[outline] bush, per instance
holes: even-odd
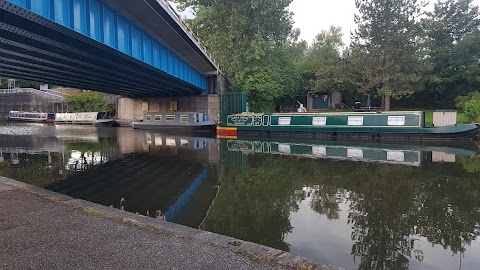
[[[75,113],[78,112],[113,112],[115,108],[110,104],[107,103],[106,99],[106,95],[103,93],[95,92],[91,91],[87,91],[79,94],[74,94],[67,97],[66,102],[67,103],[69,112]]]
[[[472,92],[464,96],[458,96],[455,100],[456,107],[459,109],[464,109],[467,102],[473,100],[480,101],[480,92],[476,91],[477,92]]]
[[[466,102],[464,106],[464,114],[467,118],[468,120],[472,122],[476,122],[480,123],[480,100],[470,100]]]

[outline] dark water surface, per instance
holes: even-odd
[[[0,175],[94,202],[153,217],[161,215],[169,221],[258,243],[287,251],[324,263],[332,264],[349,269],[480,269],[480,158],[477,145],[473,144],[452,147],[395,145],[362,143],[328,142],[222,140],[173,136],[124,128],[98,128],[81,126],[23,125],[0,126]]]

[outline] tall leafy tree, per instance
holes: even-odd
[[[294,93],[298,88],[300,77],[296,63],[300,46],[297,46],[298,31],[293,31],[291,15],[287,8],[293,0],[247,0],[243,1],[229,0],[177,0],[181,8],[191,7],[195,13],[195,18],[189,21],[193,30],[212,54],[219,61],[222,68],[236,89],[250,92],[254,110],[271,111],[277,98]]]
[[[439,1],[435,4],[434,9],[424,21],[427,37],[426,44],[429,62],[431,67],[426,86],[427,90],[436,103],[442,106],[448,106],[453,107],[454,101],[457,96],[480,90],[480,29],[480,12],[478,6],[473,5],[473,0],[448,0],[446,1]]]
[[[386,111],[390,109],[390,98],[400,98],[411,94],[419,89],[422,72],[418,42],[420,32],[417,20],[420,14],[423,4],[418,0],[355,0],[356,6],[359,12],[355,17],[358,28],[354,36],[354,41],[357,69],[363,73],[362,89],[366,92],[372,93],[382,97]]]
[[[342,54],[344,44],[342,40],[342,31],[340,27],[331,26],[329,30],[324,30],[317,35],[315,41],[309,49],[308,53],[303,62],[302,69],[304,78],[307,82],[305,87],[307,91],[312,93],[317,92],[326,92],[343,91],[347,89],[355,88],[354,82],[348,68],[348,60],[343,56],[348,55],[348,51],[345,51],[345,55]]]

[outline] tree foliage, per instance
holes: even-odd
[[[196,34],[219,62],[223,71],[227,74],[235,89],[250,92],[253,110],[271,111],[277,99],[286,95],[294,95],[298,90],[300,83],[300,74],[297,63],[296,58],[300,56],[301,44],[297,43],[298,31],[292,30],[292,23],[291,14],[287,8],[293,0],[248,0],[244,1],[228,0],[223,1],[213,0],[176,0],[182,8],[191,7],[195,12],[195,18],[188,22]]]
[[[356,69],[363,74],[362,88],[364,92],[382,96],[385,100],[385,106],[388,111],[390,107],[390,97],[397,98],[410,95],[419,89],[422,76],[422,67],[419,54],[420,52],[418,44],[420,29],[416,19],[420,15],[422,4],[417,0],[355,0],[359,13],[355,17],[358,29],[354,36],[354,46]]]
[[[75,94],[71,95],[66,98],[66,104],[67,102],[69,112],[113,112],[114,110],[113,106],[106,101],[106,96],[104,93],[89,91],[83,92],[79,94]]]
[[[355,81],[354,81],[348,65],[348,50],[343,56],[341,52],[343,48],[344,44],[342,40],[342,31],[340,27],[331,26],[328,32],[324,30],[317,35],[315,41],[309,49],[307,55],[304,60],[302,65],[303,77],[305,81],[305,90],[310,93],[321,92],[339,92],[355,88]]]
[[[478,6],[472,4],[473,0],[449,0],[436,2],[434,9],[423,22],[426,36],[426,47],[431,71],[427,73],[428,77],[426,88],[429,95],[433,98],[434,102],[442,105],[445,107],[451,107],[456,96],[463,95],[476,90],[480,89],[480,29],[480,15]]]

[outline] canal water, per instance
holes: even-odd
[[[0,175],[75,197],[128,211],[222,234],[280,249],[324,263],[353,269],[480,269],[480,158],[477,144],[439,146],[421,146],[344,142],[313,142],[270,140],[222,140],[165,135],[149,131],[139,131],[126,128],[98,128],[81,126],[27,125],[0,125]]]

